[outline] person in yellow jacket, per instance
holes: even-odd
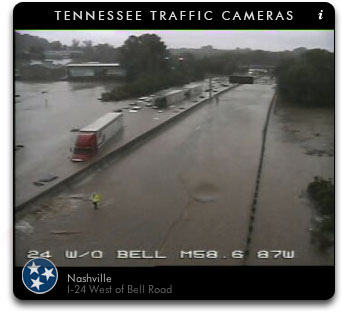
[[[93,194],[92,192],[91,199],[94,206],[94,209],[98,209],[98,205],[100,201],[100,195],[94,192]]]

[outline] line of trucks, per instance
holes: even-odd
[[[99,150],[112,138],[123,129],[123,114],[120,112],[111,112],[104,115],[89,125],[79,130],[75,141],[74,146],[71,150],[72,153],[71,160],[75,162],[82,162],[87,160],[96,155]],[[202,85],[198,84],[190,84],[185,86],[181,89],[163,92],[153,98],[153,106],[157,108],[164,108],[199,95],[202,93]]]
[[[111,112],[104,115],[89,125],[79,130],[75,142],[74,147],[71,149],[72,153],[71,160],[75,162],[82,162],[87,160],[96,155],[99,150],[112,138],[123,129],[123,114],[120,112]],[[164,108],[176,103],[200,94],[202,91],[202,86],[190,84],[183,87],[183,89],[170,91],[161,94],[155,97],[153,105],[157,106],[159,108]]]

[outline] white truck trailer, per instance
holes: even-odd
[[[185,86],[184,87],[186,96],[191,98],[192,97],[199,95],[202,91],[202,85],[196,84],[190,84]]]
[[[95,155],[102,146],[106,143],[117,133],[123,128],[123,117],[122,113],[112,112],[104,115],[89,125],[81,129],[78,134],[76,140],[75,144],[72,150],[72,161],[84,161]]]
[[[174,91],[169,91],[159,96],[155,101],[155,105],[159,107],[166,107],[170,105],[174,104],[181,101],[185,99],[185,94],[186,90],[172,90]]]

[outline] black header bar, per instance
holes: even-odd
[[[136,30],[143,29],[154,30],[173,29],[177,30],[186,29],[205,29],[209,30],[218,29],[228,29],[259,30],[276,29],[280,30],[287,29],[335,29],[335,14],[333,6],[326,2],[268,3],[264,2],[256,3],[247,2],[243,3],[232,2],[220,3],[216,2],[204,3],[174,3],[170,2],[162,3],[120,2],[78,3],[72,2],[35,3],[25,2],[17,4],[14,10],[14,29],[18,30],[31,29],[51,29],[55,30],[62,29],[119,29]]]

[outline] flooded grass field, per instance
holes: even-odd
[[[334,180],[334,110],[330,109],[294,106],[279,101],[274,107],[270,120],[267,137],[263,171],[261,179],[260,194],[256,215],[254,232],[251,247],[251,252],[254,256],[249,259],[249,264],[278,264],[285,265],[294,263],[300,265],[332,265],[334,261],[334,253],[332,249],[321,251],[313,243],[311,239],[311,233],[313,226],[314,215],[313,204],[308,198],[307,189],[309,183],[313,181],[314,177],[318,176]],[[261,250],[294,250],[296,261],[282,258],[274,259],[257,259],[256,253]]]

